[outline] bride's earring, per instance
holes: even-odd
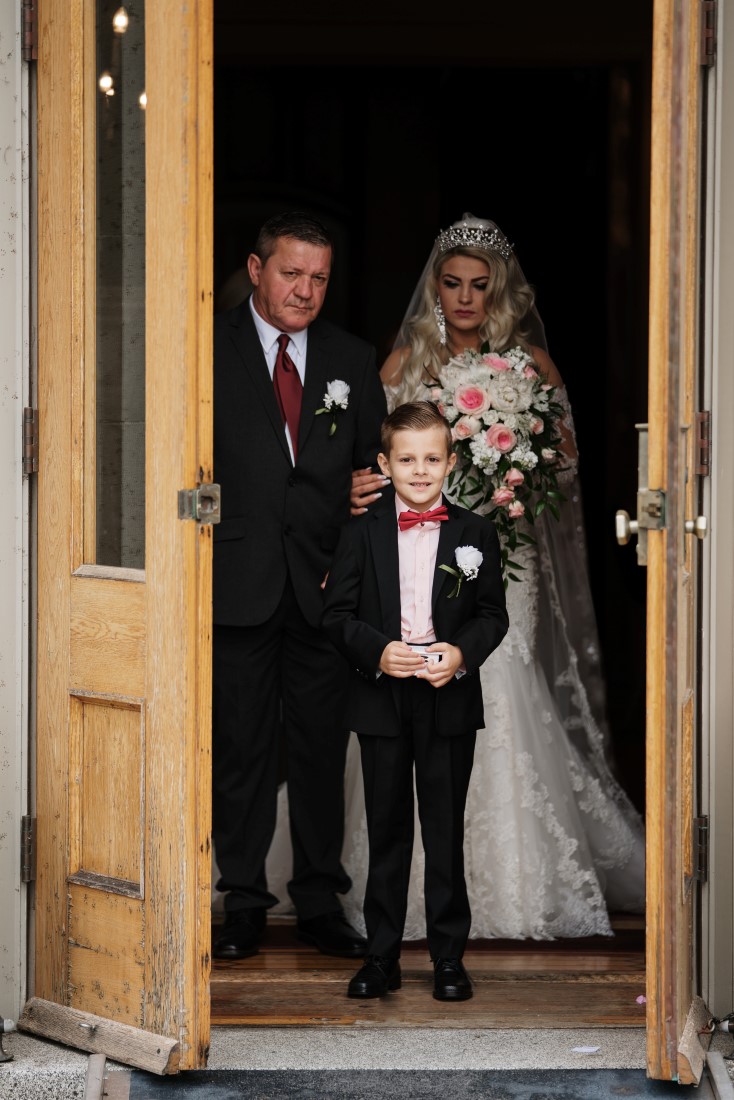
[[[437,293],[434,309],[434,314],[439,334],[440,344],[445,347],[447,341],[445,317],[441,305],[439,297]]]

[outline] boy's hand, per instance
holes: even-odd
[[[392,641],[386,646],[380,659],[379,668],[385,674],[398,678],[406,678],[414,676],[425,667],[425,662],[423,657],[417,654],[405,643],[401,641]]]
[[[424,663],[424,668],[416,674],[420,678],[425,679],[435,687],[440,688],[453,679],[456,674],[460,669],[464,662],[463,654],[460,648],[449,643],[438,642],[426,647],[427,652],[437,652],[443,654],[440,662],[432,662]]]
[[[371,466],[363,469],[354,470],[352,474],[352,485],[350,501],[351,505],[350,514],[353,516],[363,514],[367,511],[367,506],[379,499],[382,495],[381,491],[389,481],[381,473],[373,473]]]

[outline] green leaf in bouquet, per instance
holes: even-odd
[[[557,505],[554,501],[548,500],[547,504],[548,509],[557,521],[560,519],[560,512]]]
[[[542,514],[545,509],[546,505],[546,501],[541,499],[541,500],[537,502],[534,513],[536,518]]]
[[[511,573],[509,573],[508,575],[507,573],[507,578],[513,581],[520,583],[520,578]],[[506,583],[505,586],[506,588]]]
[[[526,567],[512,560],[508,559],[506,565],[515,569],[523,571]]]

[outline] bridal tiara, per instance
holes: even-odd
[[[474,247],[489,251],[498,252],[506,261],[512,254],[513,248],[504,235],[497,227],[470,226],[467,222],[455,224],[439,233],[435,243],[439,254],[443,253],[457,247]]]

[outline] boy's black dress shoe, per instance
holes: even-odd
[[[227,913],[223,930],[213,943],[212,954],[214,958],[225,959],[242,959],[258,953],[258,945],[266,926],[266,908],[251,908],[232,911]]]
[[[434,964],[434,998],[445,1001],[458,1001],[470,999],[473,995],[472,983],[460,959],[456,958],[438,958]]]
[[[363,957],[366,951],[366,941],[348,922],[340,909],[305,920],[299,919],[297,923],[297,938],[303,942],[314,945],[320,952],[326,955],[352,958]]]
[[[401,987],[401,971],[398,959],[378,956],[368,956],[365,963],[349,982],[347,996],[357,998],[371,998],[380,997]]]

